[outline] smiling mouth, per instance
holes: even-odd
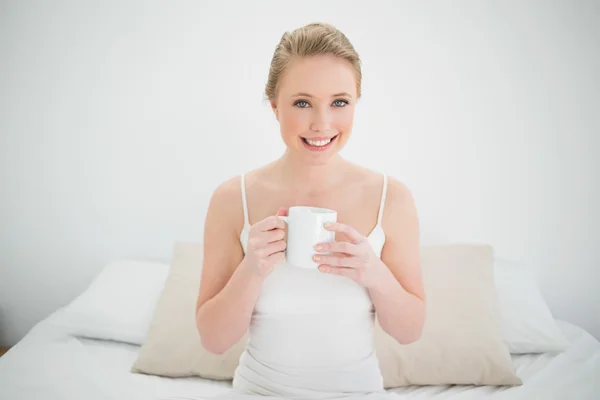
[[[309,139],[302,137],[302,141],[307,145],[314,148],[323,148],[327,146],[335,140],[339,135],[339,134],[330,138],[322,139]]]

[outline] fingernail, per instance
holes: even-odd
[[[333,224],[330,222],[326,222],[324,226],[327,228],[332,227]]]
[[[319,244],[314,248],[319,251],[324,249],[324,246]]]
[[[318,255],[316,255],[312,258],[316,261],[318,261],[322,258]]]

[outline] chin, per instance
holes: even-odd
[[[299,152],[302,160],[308,165],[314,166],[318,166],[327,165],[330,161],[338,156],[340,149],[336,146],[325,151],[323,152],[310,152],[303,148],[299,149]]]
[[[321,166],[326,165],[335,154],[330,155],[332,156],[324,157],[309,157],[306,159],[306,163],[311,166]]]

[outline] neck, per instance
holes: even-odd
[[[309,165],[304,161],[293,157],[290,153],[286,152],[276,163],[280,172],[280,178],[296,192],[304,194],[317,194],[322,192],[328,188],[338,185],[342,180],[344,175],[344,168],[341,167],[346,163],[338,154],[333,157],[324,164],[320,165]]]

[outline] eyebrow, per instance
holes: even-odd
[[[313,96],[307,93],[300,92],[295,94],[294,94],[290,97],[300,97],[300,96],[312,98]],[[352,97],[352,95],[346,92],[341,92],[333,95],[331,96],[334,97],[345,96]]]

